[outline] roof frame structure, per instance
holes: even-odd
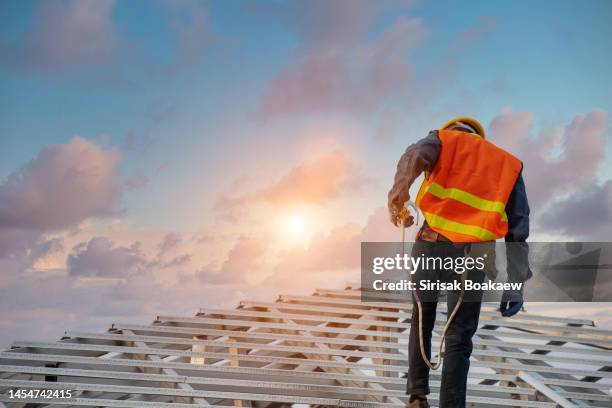
[[[159,316],[151,325],[115,324],[104,333],[69,331],[57,342],[16,341],[11,349],[0,353],[0,407],[23,407],[34,403],[45,407],[83,406],[184,408],[189,407],[286,407],[296,404],[361,408],[397,408],[405,406],[406,339],[410,328],[411,304],[399,298],[390,301],[363,299],[359,285],[347,285],[343,290],[318,289],[310,296],[280,295],[276,302],[242,301],[236,309],[202,308],[193,317]],[[512,319],[502,319],[494,308],[484,305],[474,343],[469,380],[468,401],[471,407],[612,407],[612,331],[598,329],[591,320],[553,317],[524,313]],[[71,389],[73,398],[40,401],[31,398],[11,399],[9,389]],[[432,402],[435,407],[440,384],[438,372],[432,372]],[[446,314],[438,313],[433,342],[438,344]]]

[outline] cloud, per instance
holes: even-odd
[[[158,258],[163,256],[177,248],[177,246],[181,243],[182,239],[180,233],[169,233],[164,236],[162,241],[158,247]]]
[[[134,152],[143,153],[147,152],[150,147],[154,144],[155,140],[151,134],[152,127],[147,127],[147,129],[141,133],[139,132],[129,132],[125,137],[122,145],[125,150]]]
[[[244,195],[233,196],[223,195],[217,202],[215,208],[224,218],[231,219],[248,204],[259,203],[264,203],[276,206],[283,206],[299,204],[311,204],[322,205],[340,196],[358,191],[370,182],[354,165],[345,151],[337,150],[314,160],[302,162],[277,181],[265,187]]]
[[[307,246],[293,246],[282,249],[275,248],[274,243],[266,235],[259,236],[241,237],[230,251],[226,260],[220,269],[210,265],[199,272],[199,277],[202,282],[214,285],[236,285],[272,289],[276,291],[301,291],[315,287],[330,287],[339,286],[349,281],[359,281],[361,242],[370,241],[388,242],[397,241],[399,232],[388,220],[387,209],[382,207],[376,209],[368,219],[366,225],[362,227],[354,223],[348,223],[334,227],[326,232],[320,231],[311,238]]]
[[[170,103],[169,105],[161,107],[152,111],[146,115],[145,124],[139,131],[132,131],[128,132],[123,141],[122,148],[128,151],[142,154],[147,152],[160,138],[155,136],[160,127],[177,116],[176,115],[176,105]]]
[[[9,257],[0,257],[0,348],[16,339],[56,340],[67,329],[98,330],[118,321],[149,322],[158,314],[191,315],[202,305],[202,299],[221,307],[233,307],[237,299],[237,284],[211,287],[197,277],[196,272],[206,262],[217,261],[217,257],[225,255],[227,245],[209,242],[205,245],[197,243],[201,233],[168,232],[153,230],[138,230],[128,223],[86,223],[77,230],[51,234],[52,238],[40,238],[26,250]],[[167,251],[163,258],[157,257],[160,245],[165,240]],[[39,262],[32,266],[32,258],[38,258]]]
[[[359,269],[360,227],[354,224],[347,224],[334,228],[328,233],[320,232],[312,238],[307,248],[300,246],[279,250],[267,235],[249,236],[241,236],[229,252],[226,259],[219,268],[209,265],[198,272],[199,280],[208,285],[233,285],[237,287],[252,287],[280,290],[300,290],[307,286],[310,290],[317,282],[323,284],[331,282],[335,279],[346,280],[346,275]]]
[[[216,286],[211,288],[189,274],[179,282],[160,281],[147,272],[124,276],[120,279],[92,279],[79,274],[77,279],[72,275],[56,273],[38,273],[24,274],[19,270],[7,271],[7,258],[0,260],[2,275],[0,282],[0,348],[8,347],[12,341],[30,339],[38,341],[56,341],[68,329],[87,331],[101,331],[116,322],[128,322],[149,323],[159,314],[178,315],[193,315],[205,300],[206,304],[218,307],[234,307],[238,300],[247,297],[232,286]],[[263,290],[258,293],[250,293],[251,297],[266,300],[260,293],[265,292],[269,301],[273,295]],[[116,250],[122,246],[111,245],[111,251]],[[114,277],[107,270],[104,277]],[[110,265],[102,266],[98,264],[98,268],[107,269]],[[96,269],[95,274],[102,273],[100,269]]]
[[[80,137],[75,137],[66,144],[49,146],[42,149],[36,158],[9,175],[0,187],[0,237],[0,254],[5,253],[10,249],[23,248],[27,243],[35,240],[45,232],[60,230],[72,227],[91,217],[102,217],[117,214],[117,203],[120,191],[118,178],[120,157],[118,150],[105,148]]]
[[[455,51],[460,51],[464,49],[482,38],[487,37],[494,33],[498,27],[497,23],[493,17],[482,16],[476,24],[460,32],[453,40],[450,47]]]
[[[285,270],[291,265],[291,269],[301,272],[313,272],[319,270],[326,271],[340,269],[359,268],[360,259],[359,255],[360,239],[362,229],[359,225],[352,223],[348,223],[343,225],[332,228],[328,233],[321,232],[314,236],[307,248],[296,247],[283,253],[280,258],[283,260],[277,270]]]
[[[366,224],[361,232],[360,241],[367,242],[397,242],[400,238],[400,230],[389,221],[388,209],[385,207],[377,207],[369,217]],[[413,238],[416,233],[415,226],[406,229],[406,236],[408,240],[413,240]],[[420,224],[423,220],[418,220]]]
[[[147,177],[138,170],[134,170],[125,179],[123,183],[126,190],[130,192],[136,190],[146,187],[148,185],[149,181],[148,177]]]
[[[209,13],[202,3],[196,0],[169,0],[160,2],[164,6],[169,16],[169,24],[175,39],[175,45],[176,49],[174,59],[166,68],[166,72],[171,75],[175,75],[181,72],[194,68],[199,62],[208,46],[214,42],[217,38],[208,21]]]
[[[111,12],[115,4],[115,0],[72,0],[43,2],[37,10],[34,22],[13,45],[1,45],[4,55],[3,62],[24,69],[32,71],[41,71],[62,72],[95,66],[114,58],[118,50],[119,40],[112,19]]]
[[[574,194],[566,198],[554,202],[546,213],[542,215],[542,226],[548,230],[559,232],[568,236],[580,237],[586,240],[594,240],[609,241],[612,236],[612,179],[600,185],[595,183],[585,185]]]
[[[571,193],[576,193],[580,186],[592,183],[596,177],[598,169],[605,159],[606,135],[608,128],[608,113],[600,109],[585,115],[578,115],[563,129],[545,129],[536,137],[532,137],[533,115],[525,112],[521,113],[506,110],[492,121],[490,131],[492,141],[509,150],[524,162],[524,176],[532,210],[536,212],[541,210],[553,201]]]
[[[398,96],[413,78],[412,69],[409,59],[412,50],[422,43],[426,32],[420,19],[400,15],[373,40],[368,39],[368,30],[383,7],[369,2],[339,1],[332,4],[328,2],[305,2],[294,4],[287,10],[288,20],[301,39],[302,48],[282,71],[269,85],[259,110],[259,117],[264,121],[274,116],[309,113],[331,110],[342,110],[352,112],[361,112],[377,109],[383,101]],[[405,11],[406,4],[395,3],[396,10]]]
[[[268,238],[263,236],[249,236],[241,235],[229,252],[226,259],[218,270],[214,269],[212,266],[208,266],[199,271],[198,275],[201,281],[210,284],[236,284],[241,285],[246,284],[255,279],[263,272],[264,261],[266,256],[270,250],[270,242]]]
[[[29,248],[35,245],[41,235],[40,231],[16,228],[0,228],[0,259],[5,256],[20,252],[24,252]]]
[[[379,207],[369,216],[364,227],[354,223],[349,223],[333,228],[327,233],[321,232],[313,237],[307,247],[295,247],[282,252],[278,257],[281,262],[274,268],[276,272],[267,280],[271,282],[283,276],[292,276],[292,272],[304,277],[303,284],[308,284],[311,274],[321,273],[331,279],[335,274],[345,279],[360,270],[360,254],[362,242],[397,242],[400,237],[399,229],[390,223],[386,207]],[[415,232],[414,228],[407,230],[407,236],[411,239]],[[290,281],[286,281],[287,285],[293,286]]]
[[[190,263],[192,259],[192,255],[190,254],[182,254],[184,255],[177,256],[173,258],[169,261],[163,264],[162,268],[171,268],[186,265]]]
[[[55,237],[55,238],[39,240],[36,245],[30,248],[28,255],[31,260],[35,261],[43,258],[51,254],[63,252],[64,248],[64,239],[61,237]]]
[[[501,114],[495,117],[492,121],[489,127],[489,132],[495,143],[510,151],[517,151],[521,148],[520,145],[525,139],[529,137],[533,124],[534,116],[532,112],[515,112],[508,108],[503,110]]]
[[[60,237],[46,238],[38,233],[33,231],[23,230],[0,230],[0,267],[1,275],[6,279],[8,271],[14,268],[2,268],[1,263],[4,261],[11,261],[19,265],[20,272],[27,271],[37,267],[43,269],[47,269],[48,264],[46,258],[62,254],[64,250],[64,239]],[[8,254],[20,256],[9,257]]]
[[[281,15],[296,33],[300,44],[291,60],[269,83],[259,108],[259,119],[264,122],[272,118],[326,112],[336,112],[354,114],[379,114],[378,140],[383,142],[389,139],[402,116],[411,117],[440,94],[447,94],[449,83],[456,80],[466,49],[497,31],[497,22],[491,17],[483,17],[450,39],[440,58],[430,63],[419,73],[415,72],[412,61],[415,50],[422,46],[429,32],[422,20],[406,15],[415,2],[363,2],[350,0],[333,2],[291,2]],[[392,119],[390,108],[397,111]],[[394,15],[396,19],[389,20],[388,15]]]
[[[118,195],[118,186],[117,179],[120,154],[116,149],[106,149],[80,137],[75,137],[68,144],[51,146],[43,148],[36,158],[17,171],[10,174],[7,179],[0,187],[0,227],[46,230],[60,229],[72,226],[89,217],[111,215],[117,212],[115,206]]]
[[[170,78],[181,72],[193,69],[199,64],[206,50],[217,38],[208,21],[208,10],[198,1],[160,1],[156,3],[163,6],[163,23],[153,28],[170,44],[171,53],[162,57],[159,53],[157,44],[129,40],[114,20],[113,13],[117,2],[113,0],[54,0],[40,3],[33,20],[15,40],[0,40],[0,64],[17,71],[50,75],[69,75],[70,80],[81,79],[96,83],[121,85],[122,89],[151,79]]]
[[[74,247],[67,260],[68,271],[70,276],[79,277],[121,278],[142,272],[147,265],[147,261],[139,243],[134,243],[128,247],[122,246],[116,246],[110,239],[103,237],[95,237],[85,243],[84,242]]]
[[[394,15],[402,14],[409,10],[417,2],[413,0],[382,0],[375,2],[367,0],[338,0],[331,2],[324,0],[299,0],[269,7],[260,7],[260,11],[267,15],[274,15],[287,22],[307,47],[319,44],[332,42],[337,43],[350,43],[357,37],[365,37],[367,28],[380,17],[387,14]]]
[[[348,189],[358,188],[360,182],[351,178],[355,170],[347,154],[343,151],[338,150],[316,160],[309,162],[304,162],[292,169],[290,173],[274,184],[255,192],[255,198],[273,203],[284,204],[292,204],[296,202],[306,201],[320,204],[338,196]]]
[[[252,236],[242,236],[229,252],[227,258],[219,269],[211,265],[199,271],[199,279],[208,284],[240,285],[298,291],[319,285],[328,286],[340,285],[349,281],[359,280],[361,242],[392,242],[398,240],[399,230],[389,222],[386,208],[381,207],[376,209],[368,219],[366,225],[362,227],[354,223],[348,223],[334,227],[327,232],[319,231],[311,238],[306,246],[297,245],[279,249],[268,235]],[[407,234],[414,235],[411,229]]]

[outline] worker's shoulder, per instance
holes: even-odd
[[[472,151],[480,150],[480,154],[499,160],[506,158],[505,159],[512,161],[522,166],[522,161],[511,153],[505,149],[486,139],[484,139],[476,135],[460,131],[450,131],[446,130],[441,132],[436,133],[436,137],[444,144],[449,142],[458,147],[461,146],[465,149]]]
[[[438,152],[442,144],[438,134],[438,130],[431,130],[427,135],[411,145],[410,148],[415,149],[418,151],[422,149],[433,149]]]
[[[441,142],[438,134],[438,130],[430,130],[427,135],[427,136],[420,140],[423,141],[421,142],[440,144]]]
[[[490,141],[485,139],[481,139],[481,142],[485,144],[490,149],[506,156],[515,160],[522,163],[522,161],[517,157],[516,156],[505,149]]]

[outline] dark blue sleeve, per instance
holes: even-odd
[[[525,242],[529,235],[529,220],[530,210],[527,198],[526,190],[521,171],[516,181],[510,196],[506,205],[506,212],[508,219],[508,231],[505,237],[505,242]]]
[[[506,245],[507,264],[508,282],[524,282],[532,276],[528,258],[529,254],[529,248],[526,241],[529,236],[529,218],[530,212],[525,185],[521,172],[516,181],[506,206],[506,212],[508,219],[508,231],[505,237]]]

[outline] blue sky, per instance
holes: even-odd
[[[591,236],[583,232],[576,237],[596,239],[607,236],[612,215],[604,211],[581,218],[575,197],[612,203],[612,169],[607,116],[612,110],[611,2],[605,1],[435,1],[295,1],[214,1],[0,1],[0,177],[0,237],[15,244],[15,230],[24,242],[1,251],[17,272],[57,270],[74,279],[68,257],[83,255],[83,248],[133,251],[138,241],[148,262],[165,237],[177,233],[215,242],[209,249],[183,248],[193,256],[191,263],[157,273],[160,279],[223,270],[223,265],[232,265],[231,250],[241,243],[257,246],[262,242],[240,241],[246,236],[261,237],[276,248],[279,240],[269,238],[281,218],[304,212],[304,245],[319,232],[330,240],[380,219],[397,160],[406,147],[452,116],[474,115],[491,131],[491,138],[524,159],[529,190],[533,197],[535,237],[574,236],[557,221],[569,215],[586,226],[601,225]],[[45,179],[59,168],[99,172],[93,179],[80,180],[94,200],[88,201],[61,177]],[[53,189],[62,193],[68,209],[55,211],[31,201],[54,202]],[[60,241],[62,249],[33,258],[39,245]],[[101,236],[110,240],[110,246],[79,246]],[[39,223],[25,227],[17,206]],[[82,157],[97,165],[90,170]],[[584,136],[586,149],[575,141]],[[269,267],[274,257],[261,261]]]
[[[114,143],[131,130],[145,128],[157,109],[163,109],[163,104],[176,107],[182,121],[206,121],[207,139],[214,140],[214,134],[228,126],[217,118],[228,115],[247,126],[252,125],[248,111],[254,111],[268,81],[279,72],[299,44],[295,34],[278,18],[256,11],[258,6],[243,2],[207,2],[208,20],[219,40],[204,51],[192,70],[164,83],[150,81],[145,73],[150,67],[122,67],[119,75],[129,77],[134,84],[123,87],[91,82],[78,78],[88,73],[77,72],[56,77],[4,68],[1,80],[3,92],[2,118],[3,150],[9,154],[1,166],[5,174],[33,156],[42,145],[62,142],[74,134],[96,135],[107,134]],[[415,70],[427,70],[440,61],[454,35],[475,26],[484,19],[490,19],[495,28],[459,57],[460,72],[448,90],[450,99],[467,90],[493,100],[478,112],[485,123],[506,106],[537,112],[539,124],[556,123],[578,112],[585,112],[595,107],[610,108],[610,81],[607,75],[612,62],[607,40],[612,36],[612,29],[608,23],[612,9],[607,1],[510,2],[481,2],[466,5],[461,2],[421,2],[406,14],[421,17],[431,36],[414,56]],[[111,11],[118,33],[150,54],[157,62],[170,61],[176,52],[167,23],[166,10],[153,2],[119,2]],[[9,43],[34,24],[37,1],[5,2],[1,5],[4,22],[1,33],[3,41]],[[488,88],[496,86],[509,88],[507,94],[497,98]],[[266,10],[279,2],[264,2]],[[172,125],[180,130],[180,121],[177,117]],[[369,31],[380,29],[374,25]]]
[[[247,126],[253,126],[249,113],[255,110],[269,80],[279,72],[299,44],[295,34],[278,18],[254,10],[258,7],[241,1],[205,3],[209,12],[208,22],[219,39],[203,52],[194,69],[169,81],[151,82],[143,72],[149,70],[147,66],[122,67],[120,74],[131,78],[135,85],[111,87],[82,79],[83,72],[53,76],[43,73],[35,74],[4,67],[1,82],[3,92],[2,117],[3,150],[8,154],[1,167],[4,175],[34,155],[43,145],[62,142],[74,134],[93,136],[106,134],[116,143],[129,132],[147,127],[150,117],[165,104],[176,108],[179,113],[166,133],[180,133],[180,122],[205,121],[207,139],[213,141],[217,132],[229,126],[218,117],[232,115],[231,123],[238,121]],[[608,23],[612,7],[605,1],[481,2],[466,5],[461,2],[421,2],[406,14],[421,17],[431,36],[416,53],[413,62],[418,70],[427,70],[440,61],[454,35],[475,26],[483,19],[491,19],[496,28],[459,56],[460,73],[448,89],[450,100],[468,89],[489,101],[478,113],[485,123],[507,105],[519,110],[533,110],[542,124],[555,124],[576,113],[599,107],[609,110],[611,85],[608,73],[612,60],[607,39],[612,38],[612,29]],[[165,9],[154,2],[119,2],[112,10],[112,18],[119,33],[142,48],[159,62],[171,60],[176,51],[169,31]],[[1,29],[2,40],[9,43],[34,24],[37,1],[5,2],[1,5],[4,22]],[[499,98],[489,89],[497,85],[510,91]],[[267,9],[279,2],[264,2]],[[381,29],[374,25],[369,31]]]

